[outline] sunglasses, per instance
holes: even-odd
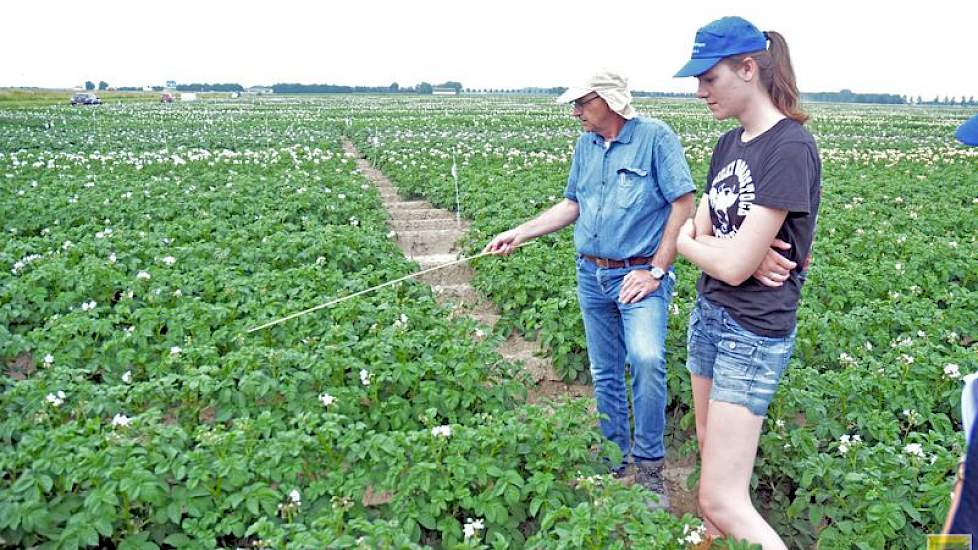
[[[582,109],[588,103],[600,97],[597,93],[589,98],[585,99],[579,99],[571,102],[572,109],[575,110]]]

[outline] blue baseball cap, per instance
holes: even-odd
[[[714,21],[699,29],[696,34],[690,61],[674,76],[677,77],[698,76],[708,71],[720,61],[728,56],[766,50],[767,44],[767,39],[764,34],[748,21],[740,17],[728,16]]]
[[[955,134],[956,139],[965,145],[974,146],[978,146],[978,115],[975,115],[960,126],[957,130]]]

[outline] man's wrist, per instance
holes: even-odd
[[[666,271],[653,263],[649,262],[649,271],[651,275],[655,280],[660,281],[666,276]]]

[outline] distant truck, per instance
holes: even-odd
[[[71,106],[84,105],[101,105],[102,101],[96,94],[87,92],[74,93],[71,99]]]

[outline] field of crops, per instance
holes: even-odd
[[[244,331],[274,318],[408,274],[418,268],[403,257],[389,236],[380,199],[339,146],[345,135],[407,195],[455,209],[454,160],[462,215],[473,223],[466,245],[475,252],[494,234],[531,216],[561,197],[577,128],[567,109],[531,98],[377,98],[353,96],[171,105],[25,106],[0,110],[0,546],[57,548],[282,547],[444,548],[683,547],[697,520],[646,511],[644,494],[603,477],[602,458],[615,452],[602,442],[586,399],[545,407],[526,405],[527,380],[493,348],[511,330],[534,338],[566,379],[588,379],[568,230],[506,258],[476,261],[476,283],[504,315],[489,339],[475,322],[438,303],[430,287],[410,282],[253,334]],[[960,431],[960,377],[978,368],[978,152],[952,143],[953,128],[969,114],[955,109],[813,106],[811,125],[824,157],[823,202],[811,273],[801,303],[796,353],[762,433],[754,486],[757,504],[793,548],[920,548],[927,532],[938,532],[949,503],[950,480],[965,443]],[[693,267],[680,261],[669,337],[670,439],[678,452],[693,452],[691,396],[684,365],[685,324],[695,296]],[[680,134],[697,183],[702,186],[712,145],[724,128],[698,103],[640,102],[639,111],[666,120]]]

